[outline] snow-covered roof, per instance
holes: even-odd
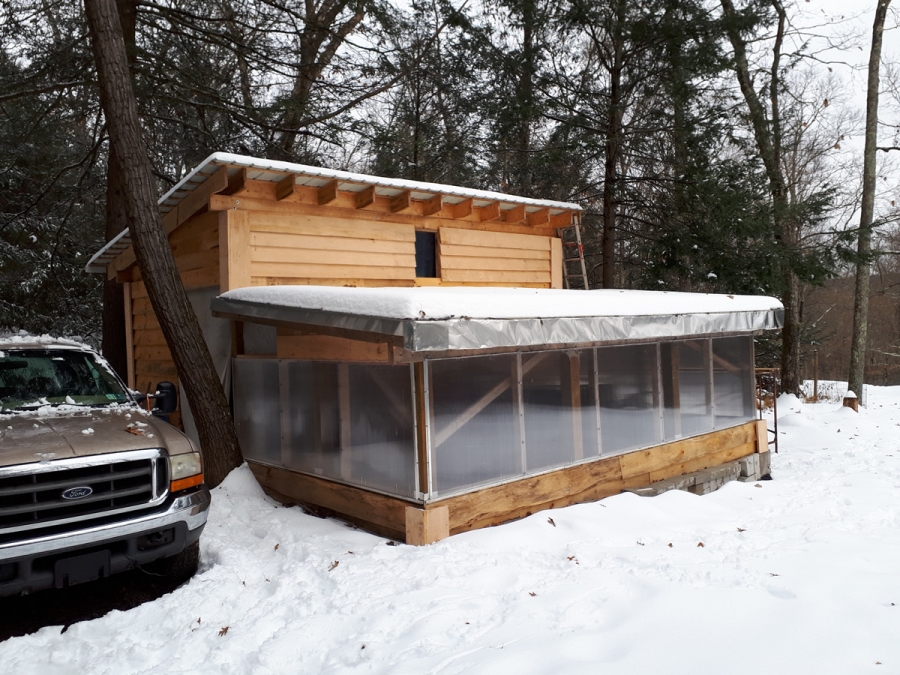
[[[427,200],[441,194],[443,202],[455,204],[471,198],[475,207],[496,203],[503,212],[522,205],[527,213],[548,209],[551,216],[567,211],[581,211],[582,207],[573,203],[536,199],[483,190],[400,179],[387,178],[220,152],[209,156],[159,199],[160,214],[165,215],[222,167],[227,167],[230,178],[247,169],[247,179],[279,183],[288,175],[295,175],[295,185],[321,187],[332,181],[337,181],[339,191],[360,192],[372,186],[378,195],[392,197],[406,191],[410,191],[410,200]],[[106,266],[131,245],[130,232],[126,229],[117,235],[90,259],[85,269],[89,272],[101,273],[106,271]]]
[[[783,321],[783,305],[772,297],[626,290],[602,290],[580,291],[549,289],[457,287],[384,288],[351,288],[327,286],[271,286],[242,288],[230,291],[211,301],[213,313],[249,321],[292,323],[382,334],[401,340],[404,349],[418,352],[580,344],[745,332],[781,328]]]

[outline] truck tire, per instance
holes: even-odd
[[[200,548],[198,540],[176,555],[158,560],[142,566],[143,570],[153,575],[164,577],[169,580],[175,581],[180,584],[186,582],[196,573],[200,558]]]

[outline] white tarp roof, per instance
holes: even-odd
[[[626,290],[600,290],[582,291],[547,289],[450,287],[388,288],[352,288],[324,286],[271,286],[242,288],[225,293],[212,301],[213,312],[254,321],[284,322],[378,333],[401,338],[405,348],[414,351],[464,350],[549,344],[581,344],[606,341],[637,340],[756,331],[782,327],[784,306],[772,297]]]

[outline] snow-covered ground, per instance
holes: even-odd
[[[707,497],[674,491],[652,499],[625,494],[598,502],[541,513],[515,523],[460,535],[427,547],[393,546],[379,537],[275,504],[264,496],[245,467],[234,472],[218,490],[203,542],[204,568],[190,583],[154,602],[62,630],[56,626],[0,644],[0,669],[7,674],[134,673],[693,673],[900,673],[900,388],[870,388],[869,408],[857,414],[834,403],[804,404],[785,396],[779,403],[781,453],[772,458],[774,481],[729,484]]]

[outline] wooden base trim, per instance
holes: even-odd
[[[755,452],[760,453],[769,452],[769,445],[767,421],[763,419],[755,420],[756,430],[756,447]]]
[[[410,501],[377,493],[281,468],[273,467],[248,461],[248,465],[259,483],[265,488],[272,490],[297,503],[307,504],[326,508],[347,519],[373,531],[389,530],[394,537],[404,540],[406,531],[406,509]]]
[[[437,541],[450,535],[515,520],[543,510],[592,501],[617,494],[628,488],[643,487],[660,480],[716,466],[758,452],[760,433],[765,434],[765,427],[754,420],[738,426],[617,456],[599,459],[460,495],[452,496],[421,505],[414,501],[388,496],[281,468],[248,462],[254,475],[267,492],[284,503],[300,503],[345,519],[375,533],[419,545]]]

